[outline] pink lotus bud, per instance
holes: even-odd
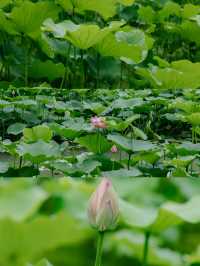
[[[96,128],[106,128],[107,127],[106,123],[104,119],[100,117],[95,116],[91,118],[91,124]]]
[[[91,197],[89,202],[88,213],[88,217],[91,224],[91,225],[99,231],[104,231],[114,229],[117,224],[118,217],[119,215],[119,211],[118,200],[117,195],[113,188],[112,183],[109,179],[105,178],[103,178],[103,179],[97,188],[93,193]]]
[[[115,146],[114,144],[111,148],[111,152],[113,153],[117,153],[118,151],[116,144]]]

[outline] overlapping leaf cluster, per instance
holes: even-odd
[[[108,90],[97,90],[93,93],[88,90],[73,90],[69,91],[38,88],[21,90],[17,92],[12,89],[7,91],[0,103],[1,117],[1,134],[2,138],[0,144],[1,152],[0,175],[6,177],[31,177],[44,174],[55,176],[65,175],[73,177],[94,177],[103,174],[113,177],[136,177],[140,176],[159,177],[199,177],[200,171],[200,149],[199,142],[200,126],[199,117],[200,111],[198,102],[200,98],[197,89],[196,94],[192,92],[178,93],[174,100],[174,93],[158,93],[150,90]],[[95,116],[104,117],[106,129],[96,129],[91,123],[91,118]],[[112,153],[111,148],[114,144],[118,152]]]
[[[200,18],[200,3],[196,1],[181,1],[181,3],[166,0],[152,1],[123,0],[81,1],[77,0],[35,1],[6,0],[0,3],[0,29],[1,33],[0,42],[0,65],[1,87],[7,87],[11,83],[16,86],[39,84],[46,82],[52,86],[59,87],[114,87],[122,86],[126,88],[133,88],[148,86],[159,89],[179,89],[198,88],[200,83],[199,72]]]

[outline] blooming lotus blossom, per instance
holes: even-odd
[[[118,151],[116,144],[115,146],[114,144],[111,148],[111,152],[113,153],[117,153]]]
[[[109,179],[105,178],[103,178],[103,179],[99,185],[96,190],[92,195],[89,202],[88,211],[88,217],[91,224],[91,225],[99,231],[104,231],[113,229],[116,226],[119,214],[119,210],[118,201],[117,195],[113,188],[112,183]]]
[[[99,117],[95,116],[91,118],[91,124],[96,128],[106,128],[107,126],[105,120],[101,117]]]

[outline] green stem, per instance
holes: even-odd
[[[104,232],[98,232],[98,236],[97,247],[96,258],[95,262],[95,266],[101,266],[102,251],[103,243],[104,236]]]
[[[25,85],[27,88],[28,84],[28,74],[29,68],[28,70],[29,66],[29,45],[28,41],[24,36],[23,40],[24,38],[25,48],[25,58],[24,73],[24,79]]]
[[[98,128],[97,136],[98,142],[97,140],[98,146],[98,153],[101,154],[101,134],[99,129]]]
[[[192,143],[194,143],[194,128],[192,126]]]
[[[144,248],[143,251],[143,261],[142,266],[147,266],[148,264],[148,254],[149,246],[150,232],[147,231],[145,234]]]
[[[24,157],[20,156],[19,163],[19,168],[21,169],[22,168],[23,158]]]
[[[98,90],[99,86],[100,72],[100,55],[97,51],[97,63],[96,61],[97,65],[96,68],[97,66],[96,73],[96,87]]]
[[[114,160],[112,160],[112,172],[114,169],[114,164],[115,166]]]
[[[130,153],[129,152],[128,159],[128,164],[127,167],[129,171],[130,169],[130,163],[132,154]]]
[[[86,68],[84,60],[84,52],[85,51],[81,50],[81,58],[82,72],[82,88],[84,88],[86,83]]]
[[[122,86],[123,76],[123,63],[121,60],[120,67],[120,75],[119,88],[123,87]]]
[[[63,76],[61,81],[60,88],[61,89],[62,89],[67,77],[68,77],[68,70],[70,58],[71,46],[71,44],[69,44],[67,53],[65,61],[65,68]]]

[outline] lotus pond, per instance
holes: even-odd
[[[200,134],[200,66],[199,59],[200,33],[199,18],[200,2],[191,0],[183,1],[153,0],[142,1],[132,0],[100,0],[93,1],[51,0],[2,0],[0,6],[0,175],[6,177],[30,177],[43,175],[91,178],[105,174],[111,177],[200,177],[200,146],[199,142]]]
[[[0,266],[169,266],[200,266],[200,70],[200,0],[11,0],[0,0]]]
[[[16,90],[10,89],[2,92],[2,99],[0,103],[1,129],[0,154],[1,158],[0,167],[0,175],[4,177],[31,177],[43,175],[57,177],[65,175],[72,177],[92,178],[104,175],[112,177],[198,177],[200,172],[200,146],[196,132],[197,127],[193,127],[193,122],[197,122],[196,117],[198,113],[191,113],[192,108],[198,108],[199,95],[197,90],[190,97],[185,93],[177,92],[177,97],[172,93],[159,92],[148,89],[134,91],[130,89],[124,90],[117,89],[113,90],[103,89],[92,91],[88,89],[55,90],[36,87],[38,88]],[[97,119],[102,120],[103,125],[94,124]]]

